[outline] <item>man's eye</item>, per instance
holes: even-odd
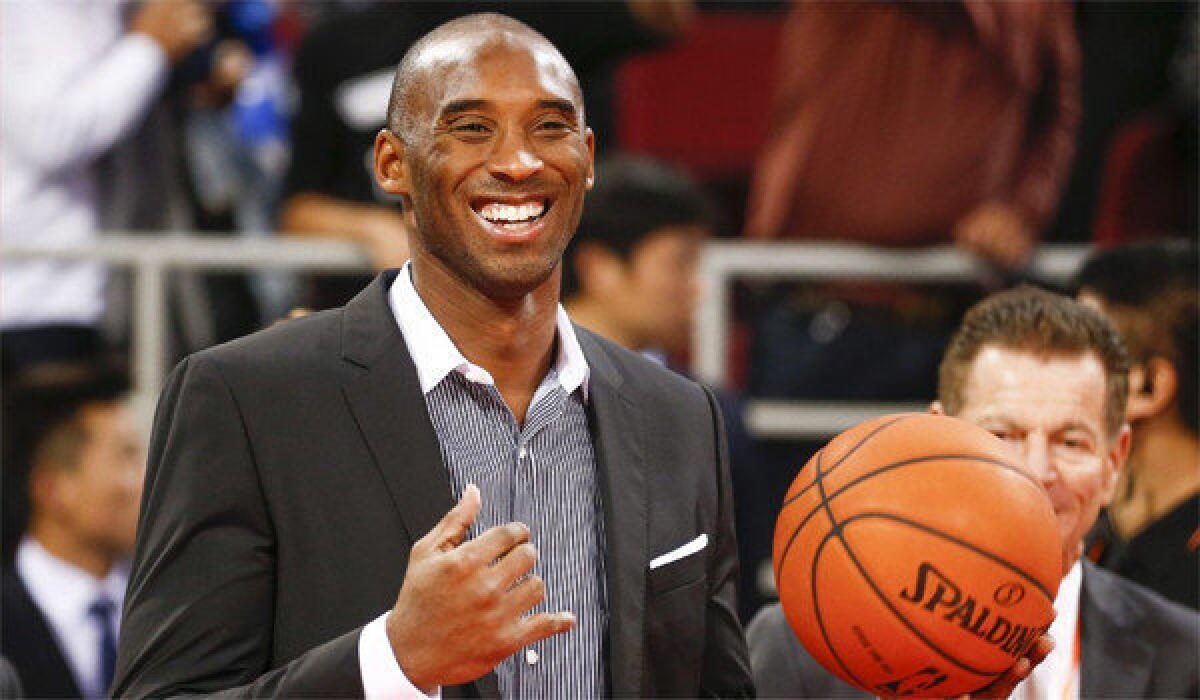
[[[468,122],[454,125],[451,129],[457,133],[470,134],[475,135],[487,133],[488,129],[486,125],[478,122]]]
[[[556,132],[567,131],[571,129],[571,125],[563,121],[550,119],[542,122],[538,125],[539,130]]]

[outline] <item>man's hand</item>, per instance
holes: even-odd
[[[470,542],[462,544],[482,504],[477,487],[469,485],[457,505],[412,549],[402,588],[387,621],[387,634],[399,666],[412,684],[427,693],[440,686],[460,684],[473,681],[525,646],[573,628],[576,617],[570,612],[543,613],[524,617],[525,613],[544,599],[544,582],[536,575],[526,576],[537,562],[537,552],[529,540],[529,529],[521,523],[510,523],[489,529]]]
[[[212,34],[212,16],[207,6],[197,0],[147,0],[133,18],[129,28],[131,32],[144,34],[160,45],[170,62],[174,63],[187,55],[210,38]]]
[[[958,245],[988,261],[1008,270],[1015,270],[1026,264],[1032,256],[1035,242],[1034,233],[1019,212],[1009,205],[999,202],[985,202],[957,222],[952,233],[955,241]]]
[[[1018,660],[1016,664],[992,683],[969,696],[962,696],[966,699],[977,698],[1008,698],[1018,684],[1025,680],[1053,649],[1055,645],[1053,638],[1045,633],[1034,642],[1024,657]]]

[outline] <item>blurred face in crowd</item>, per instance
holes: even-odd
[[[556,272],[564,251],[579,222],[585,191],[592,186],[594,137],[583,123],[583,104],[572,69],[550,45],[517,32],[499,31],[441,43],[429,52],[408,95],[412,125],[403,143],[387,130],[377,140],[376,172],[382,188],[411,199],[417,227],[413,237],[413,259],[439,266],[458,279],[494,298],[517,298],[547,281]],[[399,158],[388,156],[389,148],[400,154]]]
[[[1101,508],[1110,502],[1118,475],[1130,448],[1129,428],[1123,425],[1117,435],[1108,435],[1105,426],[1106,378],[1103,364],[1096,354],[1039,353],[993,345],[984,345],[968,370],[959,417],[984,427],[1011,445],[1022,463],[1043,484],[1053,504],[1063,541],[1065,562],[1072,563],[1081,554],[1083,538],[1094,523]]]
[[[74,424],[48,439],[72,443],[46,451],[35,467],[34,498],[39,517],[52,521],[55,528],[69,537],[79,546],[111,558],[124,557],[133,551],[141,491],[145,457],[141,440],[125,403],[93,403],[83,406]]]
[[[613,322],[624,330],[626,337],[637,339],[640,349],[655,349],[674,354],[686,351],[689,346],[692,316],[699,297],[697,264],[703,244],[712,234],[707,228],[697,225],[681,225],[660,228],[640,240],[625,259],[610,251],[587,254],[581,262],[590,269],[580,271],[586,293],[610,314]]]
[[[1166,414],[1172,407],[1177,389],[1176,369],[1164,357],[1154,356],[1145,361],[1138,361],[1138,353],[1131,358],[1129,377],[1129,390],[1126,410],[1128,419],[1136,431],[1145,420]],[[1101,296],[1086,288],[1078,295],[1078,301],[1107,317],[1121,332],[1126,344],[1132,348],[1140,346],[1130,335],[1130,331],[1138,331],[1139,340],[1154,332],[1150,327],[1155,321],[1151,315],[1127,308],[1122,311],[1109,304]]]

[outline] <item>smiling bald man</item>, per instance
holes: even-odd
[[[744,638],[735,614],[736,553],[728,469],[719,413],[709,391],[572,324],[559,304],[561,262],[593,180],[593,140],[575,74],[556,49],[529,27],[500,15],[476,15],[442,25],[412,47],[398,69],[386,127],[376,138],[373,169],[379,187],[404,199],[416,216],[409,265],[383,273],[347,306],[294,321],[187,358],[171,373],[156,416],[134,567],[125,612],[114,694],[123,697],[204,694],[243,697],[449,697],[740,696],[752,693]]]

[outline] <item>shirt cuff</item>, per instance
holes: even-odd
[[[398,664],[386,633],[386,621],[389,613],[385,613],[363,627],[359,638],[358,649],[360,672],[364,690],[364,700],[441,700],[440,686],[431,695],[427,695],[411,683]]]
[[[135,32],[129,32],[122,39],[117,49],[120,53],[120,59],[129,75],[149,75],[150,90],[156,93],[165,85],[170,66],[166,53],[158,43],[147,35]]]

